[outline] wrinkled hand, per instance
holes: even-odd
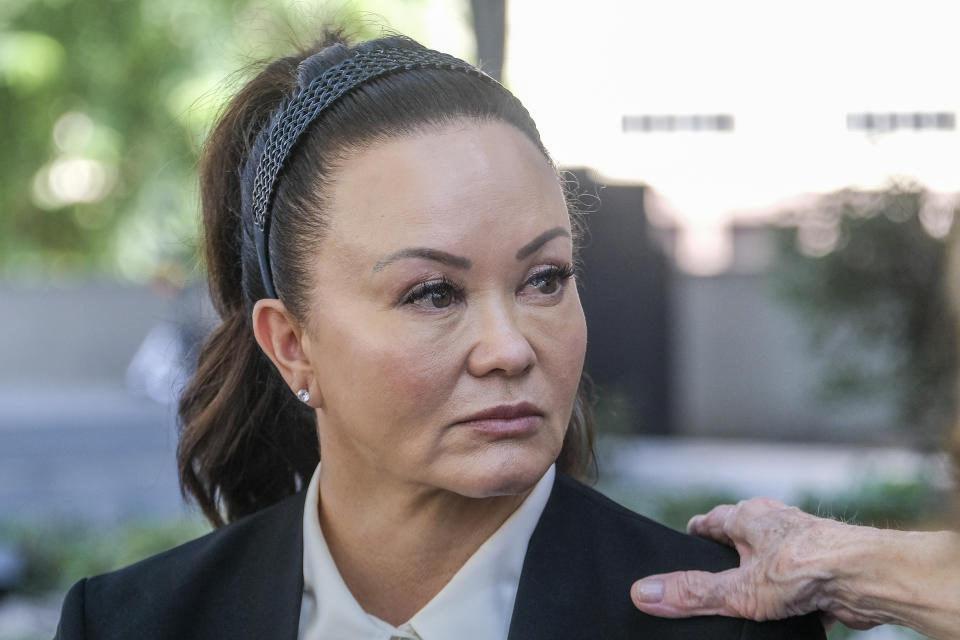
[[[646,577],[633,585],[631,595],[636,608],[653,615],[673,618],[703,615],[720,615],[745,618],[759,621],[779,619],[820,610],[826,612],[825,623],[836,619],[855,629],[868,629],[875,624],[843,607],[831,612],[834,599],[828,594],[832,575],[822,560],[851,527],[835,521],[813,516],[769,498],[755,498],[732,505],[720,505],[705,515],[694,516],[687,525],[688,533],[707,538],[735,547],[741,558],[740,567],[717,573],[687,571]]]

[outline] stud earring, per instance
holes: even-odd
[[[310,392],[306,389],[300,389],[296,394],[299,400],[307,404],[310,400]]]

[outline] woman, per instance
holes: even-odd
[[[652,615],[671,617],[714,615],[741,616],[756,620],[769,620],[821,610],[827,619],[836,619],[855,629],[866,629],[882,624],[904,625],[938,640],[960,639],[960,534],[948,531],[908,532],[850,525],[813,516],[768,498],[756,498],[733,505],[720,505],[705,515],[694,516],[689,523],[687,532],[734,546],[741,555],[740,567],[716,574],[694,571],[649,576],[634,585],[631,592],[637,608]],[[960,429],[954,436],[954,458],[960,463]]]
[[[734,565],[734,555],[721,546],[674,533],[618,506],[574,480],[590,465],[592,435],[581,377],[587,330],[573,278],[575,235],[560,181],[526,109],[505,89],[470,65],[402,38],[387,38],[350,47],[334,41],[270,64],[233,99],[209,140],[202,166],[203,215],[211,296],[224,321],[203,347],[197,373],[181,400],[181,482],[219,530],[203,538],[113,574],[80,581],[66,597],[58,638],[515,638],[822,638],[816,617],[762,624],[721,617],[674,621],[652,618],[633,609],[627,592],[637,571],[722,570]]]

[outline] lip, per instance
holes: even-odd
[[[533,403],[523,402],[512,405],[500,405],[486,409],[461,419],[456,424],[492,436],[512,437],[526,435],[535,431],[544,415],[543,411]]]

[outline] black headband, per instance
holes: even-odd
[[[502,87],[498,82],[472,65],[450,55],[428,49],[382,48],[358,53],[328,69],[299,89],[278,111],[272,119],[262,145],[258,142],[256,146],[262,149],[256,169],[249,200],[254,229],[254,234],[261,276],[267,298],[276,298],[268,247],[271,205],[277,181],[286,161],[297,141],[307,128],[323,111],[349,91],[370,80],[398,71],[429,68],[462,71]],[[301,64],[301,70],[307,62]]]

